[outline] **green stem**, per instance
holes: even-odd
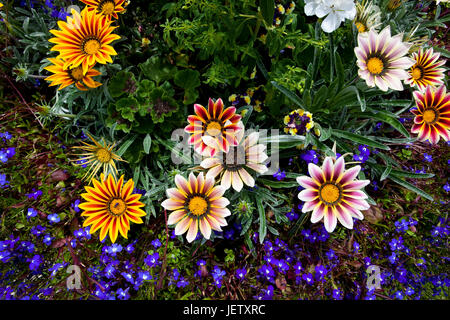
[[[334,48],[334,44],[333,37],[332,33],[329,34],[330,52],[330,83],[333,82],[334,71],[335,67],[335,63]]]

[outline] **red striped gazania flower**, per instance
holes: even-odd
[[[195,115],[188,116],[189,125],[185,127],[185,132],[191,134],[188,143],[194,146],[195,151],[204,156],[211,157],[215,155],[218,150],[228,153],[230,146],[237,146],[238,142],[235,135],[240,128],[238,123],[242,117],[236,113],[236,107],[229,107],[224,109],[223,102],[220,98],[214,102],[210,97],[208,104],[208,110],[198,103],[194,105]]]
[[[311,222],[316,223],[323,219],[325,229],[330,233],[335,229],[338,221],[345,227],[349,229],[353,228],[353,217],[362,220],[364,217],[360,210],[366,210],[370,207],[366,200],[368,197],[361,189],[371,182],[368,180],[355,180],[361,170],[361,166],[355,166],[345,171],[345,166],[344,157],[339,157],[334,163],[332,157],[326,157],[321,168],[311,162],[308,167],[309,176],[301,176],[297,178],[297,182],[305,189],[300,192],[298,196],[300,200],[305,202],[302,211],[304,213],[312,211]]]
[[[414,123],[411,129],[411,133],[417,133],[419,141],[425,141],[429,139],[432,144],[437,144],[441,136],[445,141],[449,141],[450,137],[450,93],[447,93],[444,85],[437,89],[427,85],[425,92],[417,91],[413,92],[416,104],[416,108],[410,111],[415,114]]]
[[[439,60],[441,54],[437,53],[434,53],[433,48],[430,48],[425,51],[421,48],[419,51],[412,54],[412,58],[416,61],[409,71],[409,77],[404,81],[412,87],[417,87],[420,91],[424,91],[429,84],[436,87],[443,84],[444,73],[445,71],[444,69],[439,67],[445,64],[445,60]]]

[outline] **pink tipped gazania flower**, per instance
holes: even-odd
[[[444,69],[439,67],[445,64],[445,60],[439,60],[440,54],[438,53],[434,53],[433,48],[430,48],[425,51],[421,49],[419,51],[412,54],[412,57],[415,61],[415,63],[409,71],[409,77],[404,81],[412,87],[417,87],[420,91],[424,91],[428,85],[437,86],[443,84],[444,73]]]
[[[246,171],[250,169],[260,174],[265,173],[268,169],[263,163],[268,157],[265,152],[266,147],[262,144],[257,144],[259,137],[259,132],[251,132],[244,140],[244,127],[242,122],[238,122],[241,129],[237,132],[236,137],[239,143],[237,147],[231,147],[228,153],[217,154],[217,156],[205,159],[201,162],[200,166],[208,170],[206,177],[216,178],[221,173],[221,186],[227,190],[232,186],[234,190],[240,192],[244,184],[250,187],[254,187],[255,181],[253,177]]]
[[[414,119],[414,124],[411,129],[411,133],[418,133],[418,139],[421,141],[430,140],[432,144],[437,144],[441,136],[445,141],[449,141],[450,137],[450,93],[447,94],[445,86],[436,89],[430,86],[428,86],[424,92],[417,91],[413,92],[417,108],[410,111],[416,115]]]
[[[402,92],[403,88],[402,81],[408,78],[407,69],[414,65],[414,60],[406,56],[411,45],[407,43],[402,42],[402,34],[391,37],[389,25],[379,33],[372,29],[367,32],[358,34],[358,46],[354,49],[357,59],[357,64],[359,68],[358,75],[365,80],[368,87],[372,87],[377,86],[381,91],[386,91],[391,88]]]
[[[208,110],[199,104],[195,104],[194,108],[196,115],[190,115],[188,118],[189,125],[185,127],[185,131],[191,134],[188,143],[194,145],[194,149],[203,156],[213,157],[218,150],[228,152],[230,145],[235,146],[238,144],[235,134],[239,129],[238,122],[242,119],[240,115],[236,114],[236,107],[229,107],[224,110],[223,101],[219,98],[215,103],[210,97],[208,104]]]
[[[223,196],[225,189],[220,186],[214,186],[215,182],[214,178],[207,178],[201,173],[196,177],[192,172],[189,176],[188,181],[180,175],[176,175],[175,180],[176,188],[171,188],[166,191],[168,198],[161,204],[165,209],[173,211],[169,216],[168,221],[169,225],[175,225],[175,235],[181,235],[187,231],[187,238],[188,242],[192,242],[196,237],[199,230],[206,239],[210,239],[211,230],[222,231],[220,227],[228,225],[224,218],[232,214],[226,207],[230,202]]]
[[[321,168],[311,162],[308,167],[309,176],[302,176],[297,178],[297,182],[305,189],[300,192],[298,196],[300,200],[305,202],[301,212],[307,212],[312,211],[311,222],[316,223],[322,219],[326,230],[331,233],[335,228],[338,220],[345,227],[349,229],[353,229],[353,217],[362,220],[364,217],[360,210],[366,210],[370,207],[366,200],[368,196],[361,189],[371,182],[368,180],[355,180],[362,167],[356,166],[345,171],[345,163],[343,157],[338,158],[334,164],[331,156],[326,158]]]

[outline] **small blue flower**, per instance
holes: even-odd
[[[51,224],[60,222],[60,218],[58,214],[56,213],[52,214],[51,214],[47,216],[47,218],[50,222]]]
[[[286,175],[285,171],[281,171],[281,169],[277,169],[279,170],[274,174],[273,173],[273,177],[277,179],[279,181],[283,180],[284,178],[285,180]]]
[[[78,205],[82,202],[78,199],[73,202],[75,203],[72,203],[71,207],[73,208],[75,212],[79,213],[81,211],[78,206],[80,206]]]
[[[162,245],[159,239],[156,239],[151,242],[151,243],[155,249],[156,249],[162,246]]]
[[[434,161],[433,160],[432,156],[427,154],[428,153],[424,153],[423,156],[425,161],[430,162]]]
[[[149,267],[153,267],[157,265],[158,264],[159,254],[158,252],[154,252],[156,253],[147,256],[144,260],[144,261]]]
[[[29,219],[29,218],[37,216],[38,212],[37,210],[33,208],[29,208],[27,212],[27,219]]]
[[[237,269],[236,272],[236,277],[241,280],[244,280],[247,273],[247,269],[245,268],[240,268],[242,269]]]
[[[123,300],[128,300],[130,297],[129,292],[128,294],[129,288],[125,289],[127,290],[123,290],[122,288],[120,288],[116,291],[117,297],[118,299]]]
[[[314,282],[313,275],[310,273],[306,273],[308,274],[304,274],[303,273],[302,278],[308,285],[312,285]]]
[[[177,283],[177,287],[179,288],[183,288],[187,286],[188,284],[189,286],[189,282],[182,277],[181,278]]]

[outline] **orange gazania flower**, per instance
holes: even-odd
[[[109,19],[113,18],[118,19],[118,13],[123,13],[126,9],[123,7],[125,0],[79,0],[87,5],[89,11],[95,11],[99,14],[101,14],[105,16]]]
[[[418,139],[421,141],[430,140],[432,144],[437,144],[441,136],[445,141],[449,141],[450,137],[450,93],[447,95],[445,86],[436,89],[428,85],[424,93],[417,91],[413,92],[417,108],[410,111],[417,116],[414,119],[414,124],[411,129],[411,133],[418,133]]]
[[[305,203],[302,209],[304,213],[312,211],[311,222],[316,223],[323,219],[325,228],[328,232],[332,232],[335,228],[338,220],[345,227],[349,229],[353,228],[353,218],[362,220],[364,217],[360,210],[367,210],[370,206],[366,200],[368,197],[361,189],[371,182],[368,180],[355,180],[361,169],[359,165],[346,170],[344,159],[341,155],[334,163],[332,157],[326,157],[321,168],[311,162],[308,167],[309,176],[302,176],[297,178],[297,182],[305,189],[299,193],[298,198]]]
[[[236,107],[229,107],[224,110],[223,105],[223,101],[219,98],[215,103],[210,97],[208,104],[208,110],[199,104],[195,104],[194,108],[196,115],[190,115],[188,118],[189,125],[185,127],[185,131],[191,134],[188,144],[194,145],[194,148],[200,155],[213,157],[217,151],[220,150],[227,153],[231,145],[236,146],[239,144],[234,134],[241,128],[237,125],[241,118],[236,112]]]
[[[105,181],[103,173],[101,173],[100,181],[93,179],[93,183],[94,187],[85,186],[86,193],[81,194],[82,198],[87,201],[80,204],[79,208],[85,211],[81,215],[88,218],[84,221],[83,227],[91,225],[90,234],[94,233],[100,229],[100,242],[108,235],[113,243],[116,241],[119,232],[125,239],[130,229],[130,221],[139,224],[143,223],[141,218],[147,214],[141,209],[145,205],[139,201],[141,194],[133,194],[134,184],[132,178],[125,183],[122,175],[118,181],[110,174]]]
[[[189,176],[188,181],[180,175],[176,175],[175,180],[176,188],[171,188],[166,190],[168,198],[161,204],[165,209],[173,211],[169,216],[168,221],[169,226],[175,224],[175,234],[178,235],[184,234],[187,230],[187,238],[188,242],[192,242],[196,237],[199,230],[206,239],[210,238],[212,230],[222,231],[221,227],[227,225],[225,218],[232,213],[225,207],[230,203],[229,200],[223,197],[225,190],[222,186],[214,186],[215,182],[214,178],[204,177],[202,172],[196,177],[192,172]]]
[[[439,60],[441,54],[433,52],[433,48],[430,48],[424,52],[421,48],[419,51],[412,54],[412,58],[415,60],[415,64],[413,65],[409,71],[409,77],[404,81],[412,87],[417,87],[420,91],[424,91],[428,85],[436,86],[444,84],[443,83],[444,74],[445,70],[439,67],[445,64],[445,60]]]
[[[65,61],[63,68],[66,69],[70,67],[74,68],[81,65],[84,75],[88,72],[89,68],[93,66],[97,63],[106,64],[107,62],[112,63],[111,55],[117,55],[116,51],[108,44],[121,37],[111,32],[117,27],[111,27],[111,21],[93,11],[88,11],[86,7],[80,14],[76,10],[72,9],[72,17],[67,17],[67,22],[59,21],[58,25],[61,30],[49,30],[55,37],[48,40],[56,45],[51,48],[51,51],[59,51],[59,58]]]
[[[54,64],[43,69],[55,73],[54,74],[44,79],[51,82],[50,86],[60,85],[58,91],[74,83],[79,90],[85,91],[89,88],[95,88],[102,85],[102,84],[93,80],[92,77],[97,76],[101,74],[100,72],[92,68],[88,69],[87,73],[84,75],[81,66],[65,69],[63,68],[64,62],[63,60],[54,58],[47,59]]]

